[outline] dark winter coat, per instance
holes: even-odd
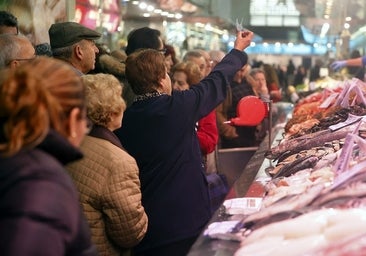
[[[83,216],[78,198],[78,194],[71,179],[63,167],[66,163],[82,158],[82,154],[65,139],[55,132],[50,132],[44,141],[36,148],[24,150],[11,157],[0,157],[0,254],[6,256],[18,256],[22,255],[33,256],[45,255],[50,256],[73,255],[81,256],[98,255],[91,241],[89,228]]]
[[[162,95],[135,102],[125,111],[123,119],[123,126],[117,133],[125,148],[136,160],[140,170],[140,175],[142,195],[142,202],[149,219],[148,230],[142,242],[136,247],[136,251],[140,252],[196,236],[200,233],[211,217],[209,193],[195,127],[196,122],[214,110],[218,104],[226,98],[226,86],[240,68],[247,63],[247,54],[234,49],[218,64],[211,73],[196,86],[192,86],[188,91],[173,91],[172,95]]]

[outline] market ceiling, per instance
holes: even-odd
[[[268,12],[272,12],[270,8],[277,5],[287,6],[291,4],[295,6],[300,15],[299,16],[300,24],[310,33],[320,36],[326,32],[327,36],[336,36],[340,34],[346,25],[351,34],[357,30],[357,29],[366,24],[366,1],[362,0],[247,0],[246,5],[262,4],[272,5],[272,7],[267,7]],[[235,19],[230,17],[221,17],[214,13],[211,8],[214,4],[226,6],[229,0],[192,0],[188,1],[184,0],[147,0],[145,1],[139,1],[156,6],[164,11],[168,12],[170,16],[163,19],[176,19],[175,13],[183,16],[178,19],[184,22],[193,22],[210,23],[215,24],[225,29],[235,29],[234,23]],[[262,26],[252,26],[247,19],[246,27],[258,33],[266,40],[273,40],[288,39],[288,34],[291,30],[300,31],[299,27],[295,27],[273,26],[268,25]],[[136,8],[125,14],[125,18],[147,18],[151,20],[162,19],[161,14],[153,12],[147,16],[142,16],[142,11],[136,6]],[[233,7],[246,2],[242,0],[230,0]],[[131,3],[137,1],[130,1]]]

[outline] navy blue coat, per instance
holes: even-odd
[[[247,62],[247,55],[243,52],[233,49],[215,68],[211,74],[196,86],[192,86],[190,90],[182,91],[173,91],[172,95],[163,95],[135,102],[125,111],[122,128],[115,132],[125,148],[136,160],[140,170],[140,174],[142,197],[142,202],[149,219],[147,232],[142,242],[134,249],[139,252],[199,235],[211,217],[209,194],[198,141],[195,129],[196,122],[209,113],[226,98],[226,87],[233,78],[234,74]]]
[[[63,165],[71,161],[82,158],[82,154],[62,137],[54,132],[50,132],[45,141],[35,149],[24,150],[11,157],[0,157],[0,255],[13,256],[23,255],[32,256],[47,255],[51,256],[72,255],[84,256],[97,255],[96,249],[91,241],[89,228],[84,218],[78,198],[78,194],[71,179],[66,172]]]

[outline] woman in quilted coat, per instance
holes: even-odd
[[[83,256],[97,255],[96,249],[91,242],[89,228],[85,220],[79,203],[77,190],[63,166],[82,157],[81,152],[77,149],[87,130],[86,124],[85,97],[84,87],[80,79],[68,65],[61,61],[45,57],[39,57],[12,70],[6,71],[0,75],[2,82],[0,88],[0,236],[0,254],[6,256],[37,256],[41,255],[54,256],[68,255]]]
[[[113,131],[121,126],[122,115],[127,106],[121,96],[122,88],[119,82],[113,75],[106,74],[83,75],[82,80],[86,86],[87,104],[87,115],[94,125],[90,133],[86,136],[81,145],[84,155],[83,159],[68,166],[68,170],[80,192],[80,200],[92,232],[92,239],[101,255],[109,256],[118,255],[129,255],[129,249],[139,243],[145,235],[148,223],[146,214],[142,205],[139,176],[139,171],[135,159],[124,150],[119,140]]]

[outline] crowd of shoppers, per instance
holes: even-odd
[[[211,173],[216,172],[215,159],[215,150],[217,146],[218,142],[218,132],[216,120],[216,111],[212,110],[211,112],[202,118],[197,122],[196,129],[200,147],[206,172]],[[205,51],[201,50],[191,50],[186,53],[183,58],[183,62],[191,62],[195,63],[198,67],[201,74],[201,79],[205,78],[209,74],[211,70],[210,57]],[[196,84],[199,82],[189,83],[189,87]]]
[[[49,32],[50,44],[36,47],[25,37],[18,32],[17,24],[4,22],[0,17],[0,27],[10,27],[0,38],[1,81],[0,88],[1,123],[0,146],[2,178],[0,186],[2,192],[0,226],[0,232],[6,232],[6,238],[0,246],[3,255],[131,255],[185,255],[212,215],[205,167],[196,128],[199,120],[213,112],[226,95],[226,81],[230,81],[237,70],[248,61],[244,50],[251,42],[254,33],[238,33],[234,48],[211,72],[210,59],[204,59],[204,74],[186,91],[173,91],[166,59],[175,60],[172,50],[167,54],[168,45],[164,44],[159,31],[146,27],[132,31],[128,38],[129,43],[125,50],[127,57],[121,61],[108,52],[99,53],[103,50],[96,43],[102,34],[74,22],[60,22],[50,25]],[[124,65],[118,78],[105,65],[104,56]],[[130,87],[134,97],[128,98],[123,92]]]
[[[32,45],[31,41],[19,32],[17,18],[8,12],[0,11],[0,150],[1,190],[0,209],[0,235],[4,240],[0,245],[2,255],[160,255],[185,255],[212,216],[213,208],[207,174],[217,171],[214,157],[218,146],[225,148],[258,146],[265,136],[264,123],[254,127],[235,127],[225,122],[235,116],[238,103],[244,96],[256,96],[266,102],[283,100],[285,88],[291,83],[295,85],[303,83],[308,71],[301,65],[297,69],[291,60],[286,71],[279,72],[274,65],[264,63],[252,69],[245,51],[253,37],[253,32],[237,33],[233,49],[229,53],[199,49],[187,50],[182,58],[177,57],[173,46],[164,42],[160,31],[147,27],[134,29],[127,37],[127,47],[112,52],[96,42],[103,35],[76,22],[58,22],[51,25],[48,32],[49,44]],[[349,66],[364,66],[366,58],[359,56],[350,59],[335,62],[330,66],[335,70]],[[311,82],[319,78],[322,64],[319,60],[309,72]]]

